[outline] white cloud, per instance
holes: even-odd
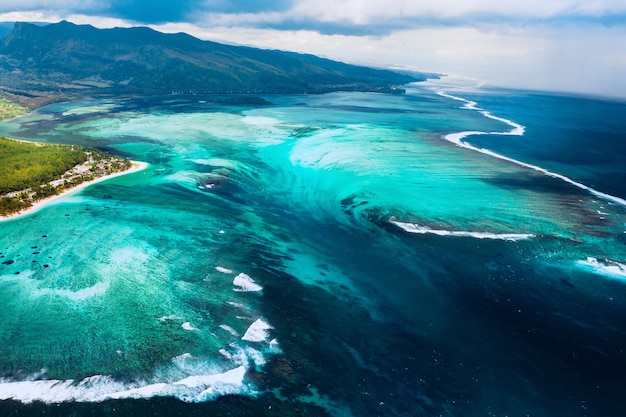
[[[95,27],[100,28],[127,27],[137,26],[137,23],[122,19],[103,16],[90,16],[79,14],[73,14],[66,17],[64,19],[73,23],[81,25],[84,24],[89,24]]]
[[[236,14],[214,13],[204,13],[199,15],[195,21],[199,24],[221,27],[237,26],[238,27],[252,27],[260,25],[279,25],[289,18],[289,15],[285,13],[275,12],[262,12],[258,13],[240,13]]]
[[[128,27],[135,25],[133,23],[126,20],[100,16],[91,16],[80,14],[68,14],[44,10],[37,10],[35,11],[28,11],[0,13],[0,22],[28,22],[55,23],[62,20],[66,20],[76,24],[89,24],[99,28]]]
[[[437,17],[447,18],[482,15],[498,15],[514,17],[546,18],[560,15],[597,16],[626,12],[626,2],[622,1],[540,0],[469,0],[389,0],[385,1],[373,0],[353,0],[343,1],[338,3],[332,0],[304,0],[297,3],[293,10],[297,10],[304,15],[319,16],[330,20],[352,18],[361,22],[371,22],[380,17],[386,18]]]
[[[468,23],[493,19],[526,19],[575,18],[580,17],[599,18],[617,15],[626,15],[626,1],[618,0],[455,0],[296,0],[289,6],[279,11],[258,13],[256,2],[250,6],[240,2],[234,10],[231,2],[204,0],[204,6],[213,13],[205,14],[202,10],[202,1],[192,1],[183,2],[187,5],[197,4],[189,17],[199,24],[203,22],[216,25],[277,24],[284,22],[299,22],[303,24],[339,23],[347,25],[380,25],[414,21],[430,24],[446,23],[462,21]],[[96,0],[3,0],[0,4],[0,13],[23,11],[29,12],[43,11],[59,14],[105,15],[113,10],[113,0],[106,1]],[[135,0],[131,3],[136,7],[150,7],[150,1]],[[282,1],[272,6],[273,1],[269,0],[268,10],[277,10]]]
[[[17,11],[0,13],[0,22],[55,22],[63,19],[56,12],[44,11],[38,10],[40,11]]]
[[[545,25],[518,27],[430,27],[398,31],[385,36],[324,35],[313,31],[286,31],[266,29],[223,27],[201,28],[188,24],[180,25],[168,24],[154,28],[169,32],[184,31],[205,39],[316,54],[347,62],[373,66],[401,67],[409,69],[475,77],[491,84],[512,87],[599,94],[626,97],[626,82],[622,76],[626,71],[626,27],[603,27],[599,25],[572,25],[556,28]]]
[[[44,1],[40,0],[3,0],[0,4],[0,13],[21,12],[35,12],[39,13],[46,12],[61,13],[59,12],[74,13],[106,9],[106,3],[96,0],[48,0]]]
[[[539,20],[555,18],[600,18],[620,14],[626,14],[626,2],[622,0],[599,0],[591,1],[569,0],[472,0],[388,0],[384,1],[376,0],[299,0],[290,8],[281,12],[265,13],[224,13],[214,12],[203,16],[202,20],[218,25],[255,24],[259,25],[291,21],[309,23],[313,26],[322,23],[339,23],[359,26],[370,25],[380,25],[416,21],[422,24],[436,25],[462,21],[470,24],[477,21],[504,20],[520,19],[525,20]]]
[[[458,0],[441,0],[437,2],[418,0],[348,0],[339,2],[328,0],[302,0],[284,12],[229,14],[197,14],[194,22],[171,23],[150,26],[165,32],[186,32],[203,39],[315,54],[346,62],[374,66],[388,66],[476,77],[491,84],[517,87],[626,96],[626,38],[626,24],[602,25],[602,21],[556,19],[558,23],[542,20],[518,22],[513,17],[556,17],[562,14],[596,16],[603,16],[613,13],[626,13],[626,1],[527,0],[523,2],[487,0],[466,1]],[[37,10],[28,12],[0,13],[0,21],[56,21],[64,19],[81,24],[88,23],[100,28],[133,25],[131,21],[103,16],[90,16],[85,13],[68,13]],[[315,24],[321,22],[364,25],[383,20],[406,19],[398,28],[377,35],[363,36],[336,33],[324,34],[314,30]],[[407,21],[421,16],[435,16],[448,18],[466,16],[469,20],[435,25],[436,19],[425,19],[420,24],[406,25]],[[469,21],[471,16],[489,13],[511,16],[511,20],[506,23],[483,20],[479,23]],[[295,22],[307,19],[312,22],[308,30],[284,30],[279,27],[286,19]],[[69,3],[51,1],[48,5],[62,6]],[[258,27],[259,22],[275,27]]]

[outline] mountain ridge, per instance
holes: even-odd
[[[146,27],[99,29],[89,25],[78,25],[65,21],[44,26],[20,22],[0,40],[0,90],[31,107],[49,102],[98,95],[146,95],[180,93],[193,94],[263,94],[322,93],[333,91],[362,91],[401,92],[400,85],[426,79],[426,74],[408,74],[347,64],[307,54],[229,45],[199,39],[185,33],[165,34]]]

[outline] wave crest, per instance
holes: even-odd
[[[561,180],[578,188],[586,191],[599,198],[613,202],[621,205],[626,206],[626,200],[619,197],[604,193],[582,183],[576,181],[564,175],[553,172],[541,167],[520,161],[489,150],[484,148],[478,148],[462,140],[468,136],[479,135],[508,135],[523,136],[525,132],[524,126],[507,119],[495,116],[489,112],[477,107],[477,103],[466,99],[448,94],[443,91],[438,91],[437,95],[466,103],[462,108],[470,110],[478,111],[485,117],[502,122],[513,128],[509,131],[495,132],[468,131],[452,133],[444,136],[444,139],[460,147],[488,155],[492,157],[510,162],[515,164],[541,173],[547,176]]]
[[[389,221],[391,223],[410,233],[419,234],[432,234],[440,236],[469,237],[480,239],[494,239],[511,241],[515,241],[529,239],[536,236],[532,234],[495,233],[491,232],[458,231],[455,231],[439,229],[433,229],[412,223],[403,222],[392,220]]]

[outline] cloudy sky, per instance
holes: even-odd
[[[88,23],[98,27],[146,25],[165,32],[187,32],[202,39],[311,53],[351,63],[411,69],[471,77],[491,85],[610,95],[626,98],[626,0],[277,0],[1,0],[0,21],[39,21],[54,22],[64,19],[77,23]]]

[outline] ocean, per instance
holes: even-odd
[[[50,105],[0,124],[0,135],[35,141],[86,145],[150,164],[145,170],[104,181],[61,198],[32,213],[0,223],[0,415],[265,416],[620,416],[626,381],[626,135],[626,101],[479,86],[468,80],[446,78],[407,86],[406,95],[341,92],[321,95],[263,96],[270,104],[229,104],[219,97],[178,95],[119,99],[95,99]]]

